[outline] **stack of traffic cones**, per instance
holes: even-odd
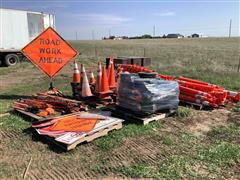
[[[105,66],[102,67],[102,72],[101,85],[101,89],[99,93],[99,97],[101,98],[105,98],[109,96],[109,94],[113,91],[110,91],[109,86],[107,75]]]
[[[71,82],[76,83],[80,83],[80,74],[77,63],[74,59],[73,75],[73,81]]]
[[[81,85],[82,83],[81,90],[81,97],[85,98],[87,97],[91,97],[92,95],[90,87],[87,76],[84,66],[84,64],[81,65],[82,73],[82,81]]]
[[[116,88],[115,74],[114,70],[114,66],[113,57],[110,57],[109,65],[108,72],[108,81],[110,89],[112,89]]]
[[[73,66],[73,79],[71,83],[71,84],[73,95],[74,98],[78,98],[80,94],[79,95],[80,88],[81,90],[80,81],[81,81],[79,69],[76,61],[74,59]]]

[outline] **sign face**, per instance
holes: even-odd
[[[76,116],[72,117],[66,117],[60,120],[54,124],[51,128],[51,130],[56,131],[62,131],[79,132],[88,132],[92,130],[95,126],[98,121],[98,119],[96,118],[79,118]]]
[[[77,51],[74,50],[56,31],[50,27],[49,27],[38,36],[35,39],[22,49],[22,53],[33,63],[51,78],[55,76],[57,72],[59,72],[67,63],[69,61],[77,55]]]

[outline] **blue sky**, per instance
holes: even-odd
[[[95,1],[71,0],[67,1],[45,0],[40,1],[36,0],[1,0],[1,7],[26,10],[39,11],[50,13],[54,13],[56,16],[56,27],[58,32],[66,39],[75,39],[75,32],[78,32],[78,39],[92,39],[92,35],[94,32],[94,38],[99,39],[104,36],[108,36],[109,32],[113,35],[122,36],[120,35],[133,36],[147,34],[153,34],[153,27],[155,24],[155,35],[161,35],[171,33],[180,33],[184,35],[189,35],[193,33],[199,33],[208,36],[228,36],[229,21],[232,19],[232,36],[240,36],[239,27],[239,1],[229,1],[211,0],[207,1],[191,0],[180,1],[172,0],[167,1],[165,0],[153,0],[147,1],[135,0],[129,1],[125,0],[111,1],[107,0],[103,1]]]

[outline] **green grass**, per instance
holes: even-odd
[[[131,166],[125,167],[120,167],[115,170],[118,173],[120,173],[126,176],[128,176],[134,178],[153,178],[154,176],[152,169],[152,168],[145,164],[136,164]]]
[[[150,123],[149,125],[144,126],[132,124],[125,124],[121,130],[111,132],[106,136],[95,140],[87,145],[83,145],[70,152],[58,154],[49,149],[48,146],[41,142],[33,142],[31,135],[24,132],[32,124],[25,119],[15,114],[0,118],[0,130],[4,132],[15,132],[17,135],[12,142],[4,142],[3,148],[9,150],[12,154],[25,153],[29,150],[23,145],[28,144],[33,144],[33,151],[28,153],[34,156],[36,161],[40,160],[36,157],[44,157],[44,160],[48,158],[49,163],[60,168],[64,164],[71,164],[74,172],[81,171],[86,171],[93,174],[105,176],[110,174],[119,175],[135,178],[176,179],[208,179],[212,178],[219,179],[228,174],[238,173],[233,168],[238,165],[240,161],[240,153],[239,140],[240,130],[239,125],[230,123],[225,127],[218,127],[201,136],[195,136],[183,129],[179,129],[171,126],[166,132],[166,124],[159,121]],[[240,73],[235,72],[238,63],[239,49],[238,50],[239,38],[207,38],[205,39],[187,39],[175,40],[177,39],[153,40],[111,41],[72,41],[73,46],[83,54],[76,58],[79,64],[83,63],[88,67],[92,66],[96,67],[96,62],[99,60],[105,61],[105,57],[112,55],[119,56],[123,55],[128,56],[142,56],[144,47],[147,56],[152,57],[152,63],[151,68],[161,73],[177,76],[181,75],[201,80],[220,85],[228,89],[239,91],[240,85],[239,79]],[[48,90],[49,79],[45,76],[35,67],[29,63],[25,62],[18,66],[0,69],[0,75],[5,76],[25,70],[29,73],[27,81],[16,82],[15,84],[1,91],[0,108],[0,113],[7,112],[11,107],[13,101],[21,97],[31,95],[37,92]],[[127,163],[118,167],[111,165],[111,158],[117,158],[115,153],[130,139],[135,140],[140,137],[159,146],[159,150],[151,157],[157,160],[154,162],[149,159],[142,159],[142,152],[136,152],[133,157],[131,148],[126,150],[127,157],[136,163]],[[54,80],[55,87],[59,88],[64,94],[71,95],[71,89],[70,85],[72,73],[72,67],[69,63],[59,74]],[[186,119],[191,120],[192,112],[191,108],[179,108],[174,118],[166,119],[173,121],[177,124],[179,120]],[[14,169],[11,164],[4,162],[0,176],[6,179],[14,174]],[[239,105],[233,111],[239,112]],[[97,53],[95,56],[95,45],[97,48]],[[44,167],[44,161],[43,161],[40,167]],[[35,72],[34,76],[30,72]],[[74,161],[74,165],[70,163]]]
[[[175,114],[177,117],[183,118],[190,117],[192,114],[192,110],[190,108],[184,107],[179,107]]]
[[[160,121],[156,121],[144,126],[142,125],[128,124],[123,126],[125,127],[120,130],[116,131],[108,134],[108,136],[97,139],[93,142],[93,143],[102,150],[104,151],[108,151],[112,149],[120,146],[125,139],[138,136],[145,135],[153,133],[153,128],[161,128],[162,126],[162,125]]]
[[[148,40],[133,40],[111,41],[71,41],[71,43],[75,48],[81,52],[83,57],[87,56],[92,58],[105,61],[105,58],[110,55],[119,56],[143,56],[145,51],[145,55],[152,58],[152,65],[149,67],[161,73],[177,76],[185,76],[201,80],[220,85],[231,90],[239,90],[240,84],[239,80],[240,76],[240,73],[237,72],[237,68],[239,60],[239,38],[205,38],[199,39],[170,39]],[[97,53],[95,57],[95,46],[97,50]]]
[[[164,144],[168,145],[171,144],[171,149],[168,156],[159,157],[159,161],[158,165],[152,165],[146,162],[142,163],[140,159],[138,163],[132,164],[128,166],[121,166],[115,169],[115,171],[123,175],[128,176],[134,178],[143,178],[166,179],[186,179],[205,178],[218,178],[225,174],[232,167],[236,165],[240,162],[240,145],[234,141],[239,137],[239,127],[232,124],[228,127],[223,127],[215,128],[208,133],[207,136],[203,136],[197,137],[189,133],[185,132],[178,133],[178,135],[169,137],[165,135]],[[162,150],[165,150],[164,146]]]
[[[239,101],[236,105],[237,106],[235,106],[231,109],[235,112],[240,112],[240,103]]]
[[[199,153],[197,157],[200,161],[204,161],[208,166],[216,166],[220,167],[225,166],[230,166],[234,165],[240,161],[240,145],[238,144],[234,144],[226,142],[221,142],[221,143],[209,146],[210,147],[206,147],[199,151]]]
[[[22,132],[24,129],[28,128],[31,124],[30,122],[26,121],[27,120],[17,115],[8,115],[10,116],[5,116],[1,118],[0,119],[0,128],[3,129],[8,130],[6,129],[11,130],[13,130],[18,132]]]

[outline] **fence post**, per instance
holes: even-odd
[[[239,60],[237,72],[240,72],[240,57],[239,55]]]
[[[96,44],[94,47],[95,57],[97,57],[97,49]]]
[[[143,51],[143,55],[145,58],[146,54],[146,51],[144,46]]]

